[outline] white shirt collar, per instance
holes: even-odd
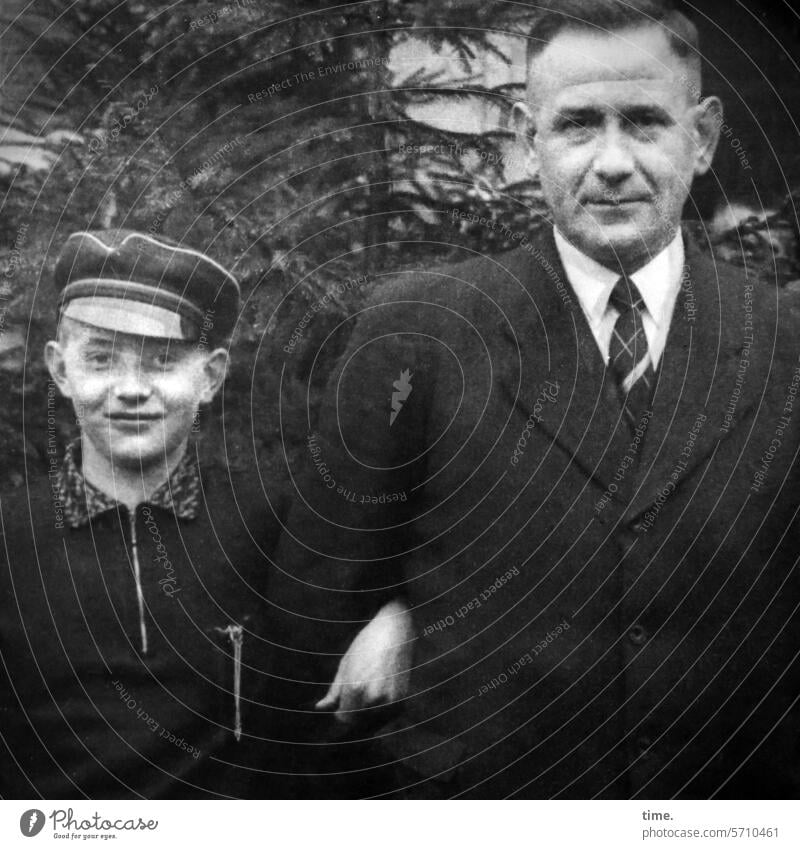
[[[662,354],[680,286],[685,257],[683,240],[680,228],[671,243],[643,267],[630,276],[642,295],[646,311],[643,315],[643,321],[653,362],[657,364]],[[573,246],[556,228],[554,232],[556,244],[564,269],[584,312],[603,356],[607,360],[610,339],[617,313],[607,302],[620,274],[598,263]]]

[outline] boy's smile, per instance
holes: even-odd
[[[132,335],[73,322],[61,342],[51,343],[52,372],[63,393],[73,401],[81,428],[85,457],[95,453],[114,467],[138,472],[167,464],[165,474],[179,460],[185,448],[197,409],[212,399],[217,383],[207,367],[209,355],[192,343]]]

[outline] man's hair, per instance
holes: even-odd
[[[682,10],[683,4],[669,0],[543,0],[537,6],[537,16],[528,34],[526,65],[528,77],[533,61],[562,30],[588,29],[603,32],[613,32],[638,26],[655,25],[662,27],[668,38],[673,51],[700,73],[699,38],[697,28]]]

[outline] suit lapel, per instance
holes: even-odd
[[[688,474],[715,451],[719,441],[735,429],[752,406],[764,384],[754,369],[741,366],[746,337],[743,295],[720,283],[713,259],[701,252],[692,240],[687,239],[687,257],[681,290],[676,304],[652,402],[652,416],[639,466],[642,483],[632,500],[629,516],[639,515],[648,509],[665,489],[677,489]]]
[[[534,427],[546,433],[571,456],[587,475],[595,479],[605,488],[612,482],[631,440],[630,433],[622,415],[615,384],[607,377],[605,365],[586,319],[561,263],[552,233],[550,227],[535,242],[519,250],[515,284],[507,312],[509,321],[502,324],[506,344],[512,347],[500,359],[500,382],[509,400],[527,419],[535,410],[537,400],[549,385],[552,401],[540,406],[542,415]]]
[[[620,475],[620,463],[631,448],[632,438],[621,414],[619,401],[584,315],[561,264],[550,228],[533,243],[517,251],[511,269],[515,287],[507,302],[507,318],[502,327],[505,354],[500,356],[500,383],[509,401],[528,419],[547,381],[559,387],[555,401],[544,405],[536,428],[548,434],[585,472],[605,489],[616,482],[615,500],[630,504],[629,516],[638,515],[649,508],[669,481],[675,488],[733,432],[753,406],[765,384],[768,358],[744,350],[753,339],[752,326],[748,329],[743,292],[718,279],[715,260],[686,233],[686,265],[652,401],[652,413],[637,466]]]

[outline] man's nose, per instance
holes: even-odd
[[[618,183],[632,175],[634,168],[634,163],[627,139],[620,127],[612,124],[599,134],[597,143],[598,147],[593,163],[593,169],[598,176],[608,183]]]

